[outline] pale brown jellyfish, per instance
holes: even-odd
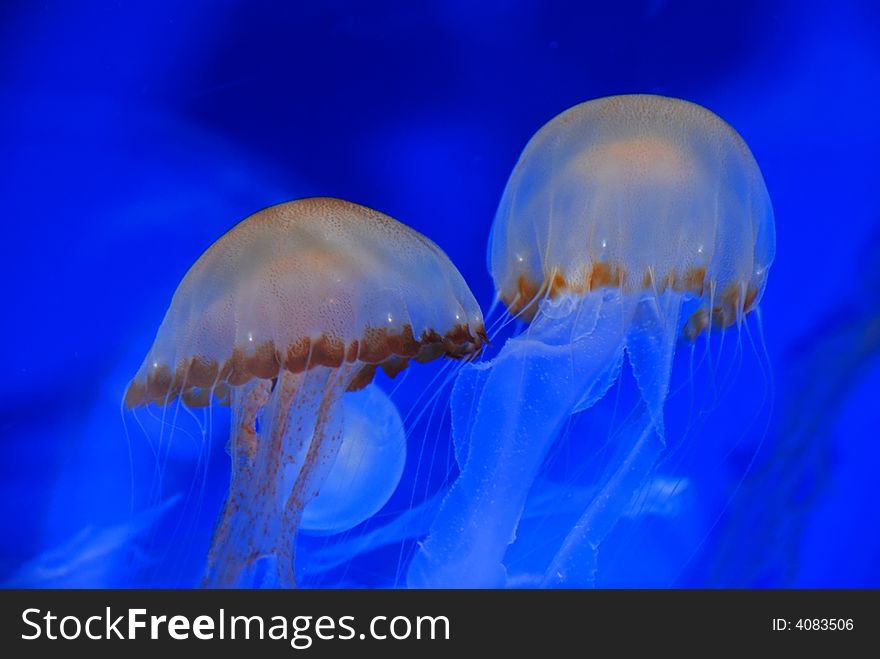
[[[338,452],[344,421],[339,403],[344,392],[359,389],[370,383],[377,368],[392,376],[412,362],[425,362],[441,356],[460,358],[479,352],[484,337],[482,314],[463,278],[446,256],[432,241],[393,219],[368,208],[333,198],[310,198],[270,207],[250,216],[217,240],[193,265],[178,286],[154,342],[125,395],[126,406],[167,405],[178,399],[190,406],[209,405],[213,397],[232,405],[231,439],[232,475],[229,495],[212,541],[205,581],[210,587],[247,584],[257,560],[268,558],[275,563],[274,585],[294,586],[294,538],[306,505],[317,493]]]
[[[512,172],[495,217],[487,256],[497,295],[512,315],[530,324],[521,334],[510,339],[492,362],[463,369],[453,392],[453,426],[463,465],[427,537],[410,565],[407,582],[413,586],[501,586],[511,584],[504,559],[508,546],[515,539],[527,494],[550,447],[571,415],[588,409],[603,397],[619,376],[625,355],[641,398],[626,431],[622,462],[598,484],[595,499],[540,574],[518,575],[515,584],[584,586],[593,584],[598,548],[652,470],[664,445],[663,409],[677,337],[694,338],[703,331],[738,324],[759,304],[776,247],[772,206],[760,170],[744,141],[729,125],[707,109],[682,100],[646,95],[627,95],[600,99],[578,105],[553,118],[532,137]],[[683,325],[679,318],[685,302],[697,307]],[[474,410],[456,425],[455,411]]]
[[[579,294],[611,287],[627,293],[660,293],[669,289],[699,298],[704,304],[685,327],[690,339],[708,327],[726,328],[758,305],[775,249],[773,211],[761,173],[746,143],[727,123],[705,108],[681,100],[649,95],[627,95],[600,99],[575,106],[553,119],[530,140],[509,180],[496,217],[489,254],[490,266],[498,294],[511,313],[530,319],[544,295],[554,299],[565,293]]]

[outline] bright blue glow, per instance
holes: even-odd
[[[147,348],[177,283],[201,251],[234,223],[259,208],[299,196],[329,194],[366,204],[407,222],[443,247],[488,310],[494,290],[483,259],[491,220],[512,166],[529,135],[560,110],[589,98],[638,90],[687,98],[716,111],[739,130],[757,157],[774,202],[780,248],[762,307],[775,396],[772,418],[759,452],[764,420],[748,424],[757,411],[768,408],[761,368],[747,333],[737,360],[737,334],[727,334],[718,365],[738,375],[713,392],[706,362],[691,379],[689,351],[677,346],[664,413],[666,448],[646,481],[645,495],[631,502],[601,545],[596,585],[880,586],[880,526],[875,486],[879,460],[877,301],[880,172],[873,161],[880,142],[876,3],[723,2],[708,13],[679,2],[429,3],[406,13],[342,2],[308,8],[289,3],[268,15],[247,3],[54,4],[4,3],[0,28],[4,219],[0,273],[5,283],[0,413],[4,458],[0,463],[0,582],[29,586],[189,586],[199,583],[214,524],[229,486],[228,409],[178,418],[172,442],[148,414],[123,422],[118,408],[125,385]],[[483,392],[489,372],[476,363],[457,374],[426,364],[381,384],[405,420],[408,448],[400,485],[372,519],[334,536],[302,536],[298,554],[302,585],[404,585],[418,543],[426,537],[463,456],[476,445],[453,436],[452,427],[474,424],[461,409],[446,406],[470,386]],[[635,438],[613,413],[640,398],[625,357],[613,388],[581,414],[570,415],[531,482],[514,542],[501,559],[508,577],[541,574]],[[498,360],[506,345],[502,334],[486,357]],[[692,415],[688,383],[697,382]],[[735,497],[729,496],[757,455]]]
[[[344,394],[341,401],[343,422],[342,443],[335,461],[317,495],[304,509],[300,530],[316,534],[333,534],[351,529],[378,512],[392,495],[403,473],[406,457],[406,444],[403,423],[393,401],[374,383],[361,390]]]
[[[544,302],[536,318],[524,332],[508,341],[493,362],[470,368],[487,372],[474,387],[466,381],[480,375],[462,373],[462,385],[469,391],[453,398],[454,409],[475,409],[468,422],[455,428],[467,448],[458,451],[461,469],[408,573],[411,587],[501,587],[514,583],[521,585],[559,585],[579,587],[595,585],[596,551],[650,473],[664,444],[662,407],[668,390],[673,348],[680,324],[681,295],[671,293],[639,302],[637,298],[596,292],[576,302],[569,298]],[[635,420],[624,437],[632,444],[604,479],[594,497],[546,567],[543,575],[514,575],[504,565],[504,555],[517,534],[518,523],[526,506],[526,499],[549,450],[572,414],[589,409],[608,392],[620,372],[624,351],[641,393]],[[600,443],[603,436],[579,437],[580,441]]]

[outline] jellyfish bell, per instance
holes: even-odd
[[[669,289],[702,299],[703,306],[686,328],[692,337],[712,324],[716,329],[729,326],[759,304],[776,247],[772,206],[760,170],[745,142],[727,123],[707,109],[682,100],[649,95],[628,95],[593,100],[568,109],[544,126],[528,143],[508,182],[497,213],[489,253],[489,266],[498,294],[511,313],[530,318],[545,295],[553,300],[566,291],[575,295],[613,287],[625,293],[657,294]]]
[[[542,127],[528,143],[507,182],[492,229],[487,259],[497,294],[511,315],[529,324],[522,333],[508,340],[492,363],[462,370],[452,394],[456,454],[463,457],[460,476],[450,489],[429,534],[409,565],[408,584],[415,586],[502,586],[510,583],[504,554],[514,541],[529,491],[553,442],[572,415],[592,408],[618,379],[626,360],[641,398],[625,428],[618,462],[595,487],[593,500],[537,574],[529,576],[530,585],[593,585],[598,547],[617,521],[631,509],[633,493],[646,482],[664,446],[664,410],[676,340],[738,324],[759,304],[776,248],[773,210],[761,172],[745,142],[728,124],[706,109],[683,100],[647,95],[627,95],[589,101],[567,110]],[[683,324],[680,319],[685,303],[695,308]]]
[[[422,360],[442,354],[466,354],[474,343],[474,332],[481,327],[481,315],[465,282],[442,251],[426,238],[376,211],[336,199],[311,198],[274,206],[249,217],[220,238],[194,264],[179,285],[149,353],[125,393],[128,407],[150,402],[165,404],[179,395],[194,403],[205,402],[204,391],[224,394],[229,386],[239,386],[256,379],[272,379],[282,372],[297,373],[318,366],[336,368],[355,363],[360,370],[378,365],[389,372],[404,367],[400,360]]]
[[[378,367],[391,377],[412,362],[426,362],[441,356],[459,358],[479,352],[484,335],[481,312],[464,280],[443,252],[432,241],[393,219],[366,207],[333,198],[310,198],[270,207],[248,217],[217,240],[192,266],[178,286],[152,346],[126,391],[124,401],[128,407],[182,403],[190,406],[209,405],[213,399],[232,406],[231,440],[232,476],[229,495],[212,540],[205,583],[214,586],[246,585],[258,560],[273,563],[271,584],[286,586],[294,585],[293,541],[304,511],[331,470],[345,432],[343,394],[369,385]]]
[[[306,507],[302,515],[301,530],[314,535],[329,535],[349,530],[374,515],[386,504],[400,481],[406,461],[406,443],[404,425],[395,403],[374,383],[359,390],[345,393],[341,401],[344,426],[340,449],[319,492]]]

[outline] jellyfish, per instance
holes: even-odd
[[[624,95],[585,102],[562,113],[541,128],[527,144],[506,185],[490,234],[488,262],[498,299],[525,329],[507,341],[492,361],[467,366],[459,375],[452,394],[454,440],[460,471],[409,566],[406,582],[412,587],[594,586],[600,545],[621,517],[631,514],[633,498],[648,482],[665,446],[664,412],[676,342],[739,324],[759,305],[776,248],[773,210],[761,172],[745,142],[727,123],[705,108],[683,100],[650,95]],[[504,559],[516,536],[530,490],[549,451],[572,415],[588,413],[620,378],[625,361],[635,383],[637,401],[616,439],[616,458],[590,491],[587,506],[535,572],[512,579]]]
[[[305,518],[306,527],[330,530],[350,525],[379,505],[387,490],[363,504],[343,502],[345,469],[371,469],[366,485],[393,489],[400,460],[399,450],[374,450],[370,464],[348,463],[351,452],[368,455],[361,444],[378,439],[365,433],[363,416],[369,411],[393,429],[399,421],[391,401],[368,388],[378,367],[392,377],[413,362],[427,362],[439,357],[464,358],[479,351],[484,337],[482,314],[466,283],[445,254],[430,240],[395,220],[365,207],[333,198],[309,198],[273,206],[248,217],[216,241],[187,272],[178,287],[147,356],[127,388],[124,399],[126,407],[228,404],[231,408],[229,451],[232,463],[230,488],[208,551],[204,586],[295,586],[294,539]],[[329,505],[320,504],[321,485],[330,477]],[[353,427],[346,427],[346,410],[352,411]],[[334,510],[347,518],[332,520]],[[357,497],[360,486],[347,494]]]
[[[301,530],[314,535],[330,535],[349,530],[375,514],[387,503],[401,479],[406,461],[406,439],[403,421],[394,402],[374,383],[362,389],[345,393],[341,399],[342,415],[345,421],[339,451],[318,494],[304,509],[301,522]]]

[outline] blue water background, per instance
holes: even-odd
[[[776,211],[778,250],[763,303],[765,339],[775,378],[774,418],[753,475],[738,492],[735,513],[721,519],[716,546],[701,573],[711,585],[880,586],[880,509],[876,487],[880,461],[880,359],[880,166],[880,6],[870,2],[459,2],[422,3],[104,2],[9,2],[0,7],[0,197],[3,207],[0,271],[4,292],[0,389],[0,582],[34,585],[193,584],[229,472],[221,438],[211,454],[202,520],[176,558],[148,550],[140,562],[158,565],[135,576],[130,567],[131,524],[147,527],[156,548],[175,532],[174,524],[152,524],[153,509],[130,516],[130,445],[138,483],[150,478],[153,460],[147,442],[125,440],[119,406],[121,392],[146,351],[176,284],[198,254],[232,224],[260,207],[302,196],[331,195],[356,201],[397,217],[437,241],[461,271],[486,309],[494,295],[484,259],[489,227],[508,174],[530,135],[556,113],[583,100],[617,93],[647,92],[687,98],[718,112],[745,137],[763,171]],[[184,445],[174,450],[167,466],[169,482],[188,483],[197,453]],[[717,413],[735,418],[744,402],[732,398]]]

